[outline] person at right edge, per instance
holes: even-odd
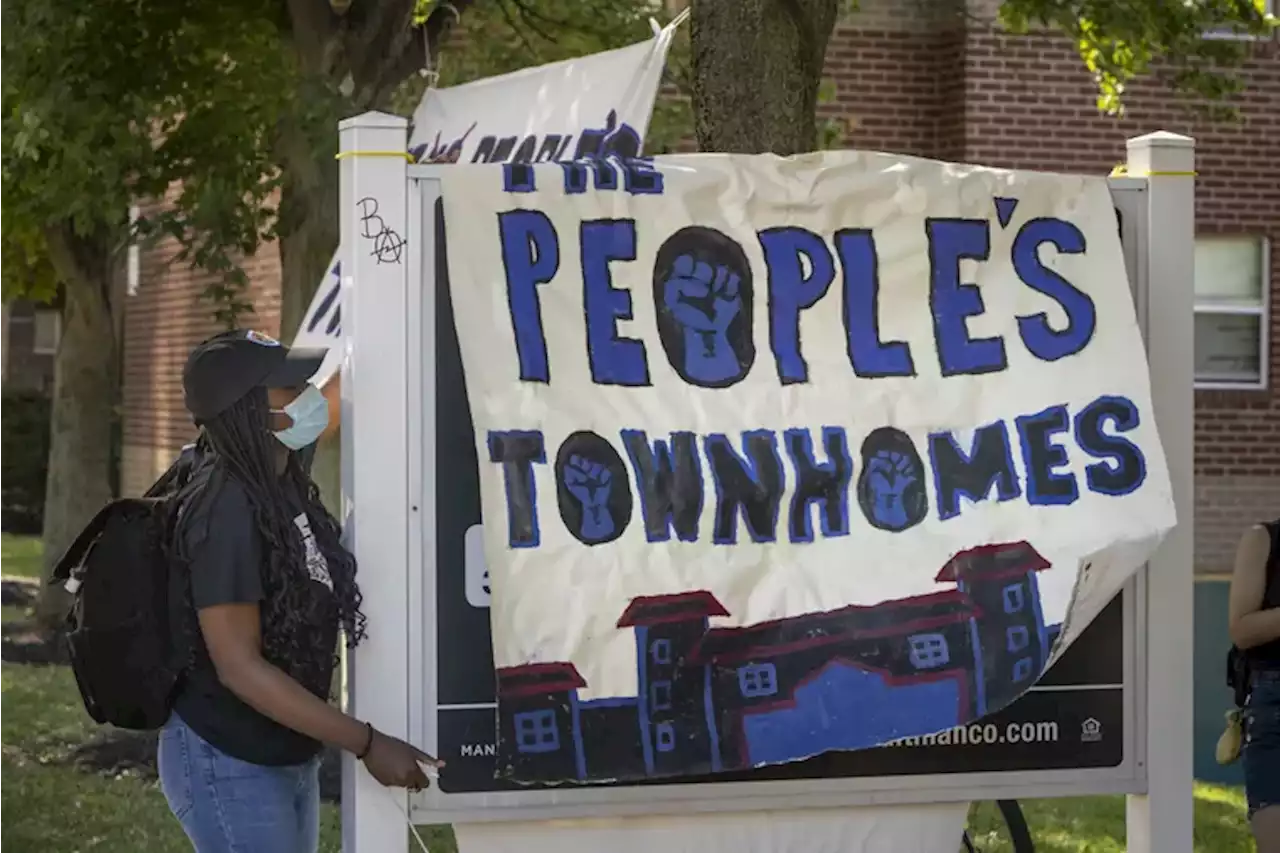
[[[340,627],[352,645],[364,634],[355,560],[339,541],[339,524],[324,507],[309,472],[316,440],[336,426],[336,381],[322,390],[309,383],[325,352],[292,350],[260,333],[240,330],[219,334],[194,349],[183,372],[185,402],[201,430],[195,476],[203,479],[179,512],[174,539],[177,570],[171,573],[170,599],[189,660],[159,742],[157,765],[165,798],[198,853],[315,853],[319,834],[319,756],[324,742],[355,754],[378,783],[417,790],[429,784],[421,766],[439,766],[434,758],[329,704]]]
[[[1249,817],[1259,853],[1280,853],[1280,519],[1269,524],[1254,526],[1245,533],[1239,545],[1230,588],[1229,609],[1229,631],[1232,641],[1246,658],[1249,682],[1248,696],[1244,710],[1244,743],[1242,752]]]

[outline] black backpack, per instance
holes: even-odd
[[[1251,681],[1251,669],[1247,655],[1233,644],[1227,655],[1227,685],[1233,692],[1233,700],[1237,708],[1244,708],[1249,696]],[[1264,525],[1271,537],[1271,546],[1267,564],[1266,588],[1264,594],[1264,603],[1271,600],[1275,593],[1272,588],[1280,584],[1280,520]]]
[[[63,584],[74,597],[65,628],[70,660],[86,711],[94,721],[136,731],[161,728],[170,713],[174,689],[187,661],[184,648],[171,628],[170,577],[172,532],[182,506],[208,477],[200,472],[201,450],[191,444],[143,497],[118,499],[105,506],[81,532],[55,566],[50,584]]]

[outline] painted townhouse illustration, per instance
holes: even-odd
[[[955,555],[934,578],[955,588],[868,606],[857,605],[738,627],[711,627],[711,619],[731,615],[709,591],[633,598],[616,625],[635,634],[638,695],[580,700],[585,681],[571,662],[538,663],[498,669],[500,774],[522,781],[608,781],[736,770],[808,757],[825,751],[867,748],[896,738],[924,735],[960,725],[1007,705],[1035,680],[1045,666],[1058,629],[1043,622],[1036,575],[1050,565],[1028,542],[977,547]]]

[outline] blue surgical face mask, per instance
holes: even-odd
[[[329,424],[328,402],[318,388],[309,384],[302,393],[284,408],[270,410],[275,414],[284,414],[292,418],[292,424],[288,428],[273,432],[274,436],[286,447],[294,451],[300,450],[316,442]]]

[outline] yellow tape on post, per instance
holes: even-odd
[[[1110,177],[1120,177],[1124,176],[1133,177],[1196,177],[1198,173],[1194,171],[1152,171],[1140,173],[1130,173],[1126,165],[1118,165],[1110,173]]]
[[[352,151],[340,152],[335,155],[335,159],[339,160],[351,157],[392,157],[403,158],[411,164],[417,163],[414,156],[408,152],[398,151],[358,151]]]

